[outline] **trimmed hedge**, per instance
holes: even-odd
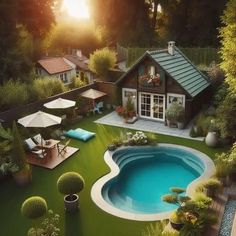
[[[35,219],[40,217],[46,214],[47,210],[47,204],[44,198],[43,198],[39,196],[32,196],[24,201],[22,205],[21,210],[22,215],[30,219]]]
[[[59,177],[59,178],[57,182],[58,191],[63,194],[67,195],[68,194],[72,194],[79,193],[84,187],[84,181],[82,177],[78,173],[74,172],[68,172],[63,174]]]

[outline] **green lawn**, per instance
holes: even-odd
[[[32,183],[27,187],[18,188],[12,179],[5,182],[1,183],[0,198],[0,235],[9,236],[26,236],[28,228],[35,223],[22,217],[20,211],[21,204],[25,198],[34,195],[38,195],[43,197],[47,200],[49,208],[61,216],[60,221],[61,235],[70,236],[136,236],[141,236],[141,232],[146,228],[147,222],[136,222],[118,218],[104,212],[93,203],[90,196],[90,191],[94,182],[109,171],[103,159],[103,155],[107,146],[113,137],[117,137],[123,129],[109,126],[97,125],[92,121],[99,117],[98,115],[84,119],[77,124],[77,126],[92,131],[96,133],[96,137],[85,143],[73,139],[70,145],[80,148],[80,151],[53,170],[49,170],[36,167],[32,168],[33,179]],[[56,182],[59,176],[63,173],[69,171],[78,171],[84,177],[86,186],[80,195],[81,203],[80,213],[72,215],[65,214],[63,206],[63,196],[57,192]],[[215,153],[223,150],[220,149],[213,149],[209,148],[202,142],[189,140],[162,135],[157,135],[159,142],[163,142],[183,145],[197,149],[214,158]]]

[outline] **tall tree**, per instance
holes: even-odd
[[[30,72],[31,66],[30,66],[32,51],[30,54],[29,50],[32,45],[30,43],[30,35],[27,35],[26,29],[31,33],[34,39],[36,39],[44,36],[49,29],[53,21],[53,15],[51,7],[53,3],[53,0],[1,0],[0,7],[0,78],[0,83],[11,78],[15,79]],[[26,37],[28,44],[25,48],[26,41]],[[23,25],[24,27],[20,26]]]
[[[230,92],[235,95],[236,93],[236,0],[229,0],[229,1],[223,15],[222,20],[224,25],[220,30],[221,43],[222,45],[220,51],[222,60],[221,67],[224,71],[226,75],[226,82],[227,82],[229,86]]]
[[[101,0],[98,0],[96,4],[95,14],[97,23],[100,25],[104,26],[107,33],[109,40],[115,42],[122,42],[127,45],[138,46],[147,46],[151,44],[152,32],[149,16],[149,12],[148,5],[144,0],[109,0],[105,1]]]
[[[217,1],[205,0],[167,0],[162,2],[162,13],[161,17],[159,21],[160,28],[159,33],[165,32],[164,37],[177,41],[179,45],[184,46],[218,46],[217,29],[220,25],[220,15],[222,14],[226,1],[226,0]],[[204,24],[201,22],[204,21]]]

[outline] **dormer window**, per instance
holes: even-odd
[[[154,76],[155,74],[155,66],[150,66],[149,69],[149,75]]]

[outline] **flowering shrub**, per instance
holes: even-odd
[[[153,136],[152,138],[150,135],[148,136],[141,131],[137,131],[137,132],[133,134],[132,132],[127,132],[126,135],[122,134],[120,138],[113,139],[112,144],[113,145],[116,147],[118,147],[122,145],[142,145],[155,144],[156,142],[156,138]]]
[[[142,131],[138,131],[134,134],[133,134],[130,132],[127,133],[127,140],[130,145],[144,145],[148,143],[148,138]]]
[[[147,74],[149,75],[144,75],[139,77],[139,79],[140,83],[144,86],[146,84],[150,84],[155,87],[156,86],[160,86],[160,76],[159,74],[153,75],[151,75]]]
[[[136,114],[134,110],[132,111],[128,111],[125,107],[121,106],[118,106],[116,109],[116,111],[118,115],[123,117],[124,118],[131,118],[135,116]]]
[[[215,160],[217,168],[218,166],[222,168],[224,168],[223,167],[227,169],[227,172],[232,173],[236,172],[236,141],[231,148],[230,151],[221,153],[216,155],[217,159]]]

